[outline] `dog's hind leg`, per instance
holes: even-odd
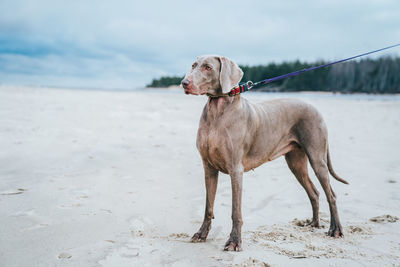
[[[316,115],[315,113],[309,113],[311,117],[307,120],[304,120],[298,125],[296,130],[301,147],[303,148],[316,175],[325,193],[329,206],[331,218],[330,223],[330,228],[327,235],[334,237],[338,237],[343,236],[342,227],[340,223],[336,203],[336,196],[331,187],[329,179],[328,152],[328,134],[326,126],[321,117]]]
[[[336,196],[332,189],[329,179],[329,172],[327,164],[327,156],[326,152],[318,151],[310,151],[308,154],[310,161],[312,167],[324,191],[329,205],[331,217],[330,222],[330,228],[327,235],[334,237],[338,237],[343,236],[343,231],[340,222],[337,209],[336,202]]]
[[[286,154],[285,153],[285,158],[288,165],[290,169],[305,190],[310,200],[312,208],[313,216],[311,223],[309,225],[315,227],[319,227],[319,193],[314,185],[310,179],[308,173],[308,159],[306,154],[301,147],[296,147],[295,149]]]

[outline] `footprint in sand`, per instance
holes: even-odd
[[[371,238],[374,234],[367,222],[355,225],[350,225],[345,227],[345,238],[339,239],[334,239],[327,236],[325,229],[317,228],[312,228],[305,225],[311,220],[304,220],[294,219],[291,223],[285,224],[258,227],[255,231],[245,232],[250,235],[249,239],[273,251],[278,254],[287,256],[290,258],[326,258],[339,257],[345,259],[356,259],[359,257],[365,257],[364,253],[357,249],[363,240]],[[321,221],[322,225],[329,226],[329,221],[324,217]]]
[[[380,215],[382,216],[378,216],[370,218],[370,221],[377,223],[393,223],[398,221],[399,219],[398,217],[390,215]]]
[[[58,206],[58,208],[63,209],[70,209],[80,207],[83,205],[80,203],[74,203],[72,204],[66,205],[62,205]]]
[[[173,233],[169,235],[168,238],[169,239],[186,239],[190,237],[187,233]]]
[[[149,218],[142,216],[134,216],[133,218],[129,219],[129,222],[131,226],[131,233],[132,237],[144,237],[148,234],[152,232],[154,232],[154,224]]]
[[[20,188],[16,190],[4,191],[0,193],[2,195],[15,195],[25,193],[23,192],[27,191],[27,189]]]
[[[250,267],[251,266],[257,266],[268,267],[272,266],[263,261],[250,257],[249,258],[245,260],[239,264],[235,264],[231,266],[237,267],[242,266],[246,266]]]
[[[58,257],[60,259],[68,259],[72,257],[72,255],[68,253],[62,252],[64,253],[60,253]]]
[[[370,227],[368,227],[360,225],[350,225],[346,227],[345,227],[347,231],[345,231],[352,234],[367,235],[372,235],[373,233],[373,232]]]

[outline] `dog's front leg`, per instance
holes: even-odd
[[[241,251],[242,249],[241,244],[242,246],[241,235],[241,228],[243,223],[242,218],[241,206],[242,192],[242,188],[243,168],[237,168],[230,173],[231,178],[232,196],[232,230],[229,238],[225,245],[224,250],[229,251]]]
[[[207,162],[203,161],[204,170],[205,174],[206,196],[205,213],[203,223],[198,232],[194,234],[191,240],[193,242],[205,242],[206,239],[211,228],[211,221],[214,217],[213,210],[215,197],[217,188],[218,178],[218,171],[214,168]]]

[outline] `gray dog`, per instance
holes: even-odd
[[[241,80],[243,73],[236,63],[225,57],[217,56],[200,56],[194,63],[182,82],[183,87],[186,94],[200,95],[208,95],[208,101],[203,110],[199,126],[196,145],[201,155],[205,172],[206,202],[204,221],[198,232],[192,238],[192,242],[204,242],[211,228],[211,221],[214,217],[213,210],[219,171],[230,175],[232,190],[232,230],[229,238],[225,245],[225,250],[232,251],[241,251],[241,237],[242,217],[241,206],[243,173],[284,155],[288,166],[307,193],[312,206],[313,218],[310,226],[319,227],[319,193],[309,178],[307,165],[309,161],[325,193],[329,205],[331,217],[328,235],[334,237],[339,237],[343,235],[336,205],[336,198],[329,181],[329,173],[337,180],[347,184],[348,182],[338,176],[333,170],[329,154],[327,128],[319,112],[309,104],[293,99],[284,99],[268,101],[258,104],[251,103],[237,95],[232,97],[228,96],[229,91]]]

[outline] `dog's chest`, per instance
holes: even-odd
[[[197,147],[203,159],[207,160],[208,162],[216,168],[222,171],[226,169],[225,166],[226,160],[229,153],[228,149],[226,142],[226,135],[224,139],[224,133],[216,129],[205,127],[200,127],[198,131],[197,142]]]

